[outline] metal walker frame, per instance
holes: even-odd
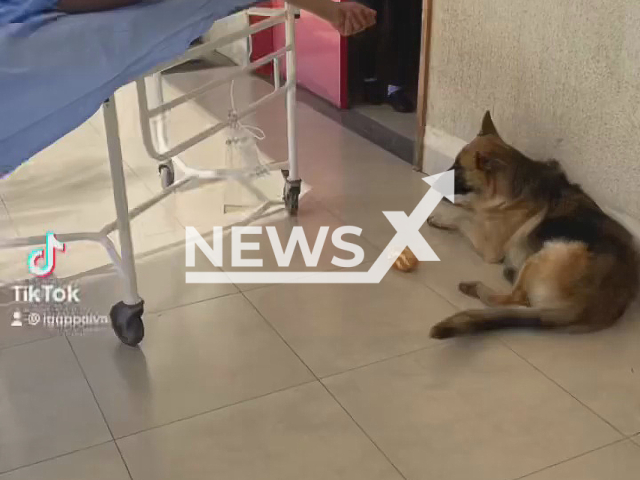
[[[111,308],[110,315],[113,329],[118,338],[127,345],[136,347],[144,337],[144,325],[142,319],[144,302],[139,296],[130,221],[182,187],[193,183],[208,184],[228,180],[238,181],[264,203],[248,216],[257,216],[277,203],[270,200],[256,188],[250,185],[250,180],[262,175],[267,171],[281,169],[285,182],[282,200],[291,216],[297,214],[301,183],[298,173],[296,134],[296,91],[295,22],[298,12],[296,8],[287,3],[284,8],[253,8],[246,10],[246,14],[267,18],[255,24],[217,39],[191,48],[180,58],[157,67],[136,80],[143,141],[148,154],[159,163],[159,170],[163,191],[130,211],[128,203],[115,95],[103,103],[103,110],[110,167],[117,220],[106,225],[98,232],[58,234],[56,238],[62,242],[90,241],[100,243],[106,250],[124,285],[124,299]],[[205,170],[188,167],[179,157],[181,153],[216,134],[281,95],[286,95],[288,161],[246,170],[217,169]],[[239,112],[235,116],[206,129],[172,148],[169,145],[165,121],[167,112],[207,92],[270,63],[274,69],[274,90]],[[212,81],[165,104],[162,86],[162,72],[212,52],[226,45],[244,38],[250,43],[252,35],[281,24],[285,24],[285,46],[278,50],[240,68],[221,79]],[[33,236],[8,240],[0,240],[0,249],[44,245],[46,236]],[[279,74],[279,63],[282,56],[286,59],[286,82],[282,85]],[[117,229],[121,248],[119,254],[108,235]],[[151,101],[150,105],[146,82],[147,76],[152,78]],[[175,169],[184,175],[175,182]]]

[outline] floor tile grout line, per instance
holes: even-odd
[[[60,334],[53,334],[47,337],[30,340],[20,343],[9,345],[4,346],[0,346],[0,352],[4,351],[23,346],[29,345],[35,343],[45,341],[62,335]]]
[[[318,377],[320,381],[322,381],[345,374],[350,373],[376,365],[383,362],[395,360],[428,350],[439,348],[443,348],[444,344],[436,343],[424,346],[409,351],[396,354],[365,364],[356,366],[342,371],[332,373]]]
[[[315,383],[316,379],[312,379],[300,383],[288,386],[269,392],[264,393],[259,395],[220,406],[201,412],[196,413],[191,415],[164,423],[156,425],[117,437],[114,438],[115,442],[121,441],[130,437],[145,433],[162,428],[184,421],[191,420],[198,417],[206,415],[225,409],[241,405],[245,403],[261,399],[266,397],[310,384]]]
[[[446,343],[436,343],[428,345],[419,348],[387,357],[365,364],[353,367],[346,370],[332,373],[318,378],[322,381],[348,373],[349,373],[385,362],[398,359],[425,351],[438,348],[445,348]]]
[[[354,424],[371,443],[397,472],[403,480],[407,480],[406,478],[394,463],[390,459],[387,455],[370,436],[328,389],[322,381],[293,348],[284,338],[280,333],[267,319],[251,301],[245,295],[245,298],[263,320],[274,332],[291,351],[308,370],[312,374],[315,379],[315,381],[319,383],[336,403],[341,408]]]
[[[544,467],[521,476],[512,480],[522,480],[544,471],[580,458],[596,452],[609,447],[628,441],[626,438],[622,438],[606,444],[605,444],[587,451],[568,458],[550,465]]]
[[[362,433],[380,453],[388,462],[395,470],[402,479],[407,480],[407,478],[389,457],[386,453],[372,438],[360,424],[355,419],[352,415],[347,409],[320,379],[320,383],[325,390],[357,427]]]
[[[8,206],[1,194],[0,197],[0,203],[4,209],[5,212],[9,221],[9,224],[13,234],[19,236],[19,232],[15,221],[9,210]]]
[[[6,471],[0,473],[2,475],[24,468],[58,458],[70,455],[74,453],[110,443],[113,442],[122,457],[117,441],[125,438],[156,429],[213,412],[219,410],[237,405],[308,384],[318,382],[325,388],[324,380],[386,361],[395,359],[439,346],[437,344],[423,347],[386,358],[375,361],[368,364],[362,365],[340,372],[330,374],[323,377],[319,377],[308,367],[304,361],[300,360],[308,369],[314,377],[314,380],[283,388],[254,397],[218,407],[214,409],[196,414],[191,416],[175,420],[164,424],[158,425],[116,438],[112,433],[107,423],[107,427],[112,435],[112,439],[98,444],[85,447],[76,450],[52,457],[40,460],[36,462],[18,467],[14,469]],[[624,437],[610,443],[570,458],[536,471],[527,474],[523,477],[519,477],[514,480],[519,480],[533,474],[582,456],[614,444],[630,440],[637,446],[640,447],[633,439],[640,433],[638,432],[628,435],[624,434],[603,419],[603,420]],[[525,358],[520,355],[501,339],[498,339],[500,343],[536,370],[540,372],[543,376],[551,381],[577,401],[591,411],[593,411],[577,399],[569,392],[559,385],[552,379]],[[13,346],[5,347],[7,349],[19,346],[55,338],[57,336],[53,336],[43,339],[39,339]],[[87,382],[88,380],[70,343],[68,337],[64,336],[71,347],[75,357]],[[264,319],[271,328],[275,330],[273,326],[258,311],[259,315]],[[289,348],[293,351],[292,347],[276,332],[278,335]],[[199,303],[210,300],[214,300],[222,297],[214,297],[216,298],[194,302]],[[89,385],[95,400],[97,402],[95,395]],[[99,409],[104,419],[104,415],[98,404]],[[336,402],[340,404],[341,408],[344,408],[336,398]],[[597,417],[602,418],[597,413],[593,412]],[[346,409],[345,412],[352,418]],[[256,310],[255,306],[247,299]],[[293,353],[300,358],[295,351]],[[332,397],[335,398],[329,391]]]
[[[253,303],[245,294],[244,292],[240,292],[244,298],[259,316],[271,329],[280,339],[315,379],[315,381],[320,381],[317,375],[313,371],[295,350],[291,346],[281,334]]]
[[[433,347],[429,346],[394,356],[386,359],[382,359],[363,366],[355,367],[352,369],[322,377],[318,377],[309,369],[315,379],[295,385],[276,390],[268,393],[226,405],[204,412],[180,419],[175,420],[161,425],[157,425],[150,428],[131,433],[117,438],[112,435],[112,439],[93,445],[85,447],[52,457],[46,458],[30,464],[23,465],[14,469],[0,472],[0,476],[6,474],[25,468],[59,458],[71,455],[75,453],[111,443],[114,443],[126,467],[130,477],[132,478],[126,463],[122,457],[122,453],[117,443],[118,440],[120,440],[143,433],[186,420],[211,413],[215,411],[230,407],[285,391],[291,389],[317,382],[321,384],[340,406],[345,412],[372,443],[380,450],[379,448],[343,406],[326,386],[323,381],[332,377],[336,376],[389,360],[412,354]],[[626,441],[632,441],[640,432],[629,435],[609,443],[569,458],[535,471],[529,473],[513,480],[520,480],[547,469],[567,462],[572,460],[589,454],[604,448]],[[382,451],[381,452],[388,460],[393,467],[397,469]],[[74,350],[74,356],[79,363],[79,361]],[[406,478],[401,472],[397,472],[404,478]],[[510,351],[512,349],[505,345]],[[637,446],[640,447],[637,443],[633,443]],[[287,343],[287,347],[291,348]],[[107,423],[110,433],[111,431]],[[85,380],[88,381],[85,375]]]
[[[334,266],[325,270],[309,271],[304,271],[305,277],[310,276],[314,276],[323,274],[332,273],[343,271],[348,271],[352,269],[350,268],[338,267]],[[242,290],[236,285],[240,284],[234,284],[238,289],[240,293],[245,293],[252,292],[272,287],[279,286],[290,285],[293,283],[274,283],[270,284],[258,284],[259,286],[252,288]],[[374,261],[364,261],[358,266],[367,265],[373,265]],[[232,273],[234,271],[228,270],[221,270],[226,273]]]
[[[446,302],[450,305],[457,311],[461,311],[465,309],[465,308],[455,304],[448,299],[443,295],[433,288],[418,278],[413,279],[422,286],[428,289]],[[318,198],[315,198],[315,201],[321,204],[322,207],[330,214],[338,220],[342,222],[346,222],[347,221],[335,212],[328,206],[324,205],[322,200]],[[382,253],[385,249],[381,249],[376,245],[364,234],[361,238],[367,242],[371,246],[376,250]],[[428,263],[427,261],[422,263]]]
[[[465,310],[465,307],[456,304],[451,301],[439,292],[429,285],[420,279],[416,277],[415,281],[424,287],[428,289],[444,300],[450,305],[457,311]],[[334,217],[338,220],[342,222],[346,222],[346,220],[336,212],[329,206],[324,204],[322,198],[314,197],[314,200],[319,203],[322,207]],[[381,249],[376,245],[368,238],[366,234],[363,234],[361,238],[365,240],[368,244],[378,251],[383,252],[385,249]]]
[[[309,370],[319,381],[368,367],[383,362],[396,359],[426,350],[443,346],[443,344],[436,343],[424,346],[408,351],[399,353],[364,364],[353,367],[340,371],[321,376],[316,375],[313,371],[302,359],[282,336],[278,330],[267,320],[253,303],[244,293],[254,292],[254,291],[278,285],[286,285],[284,284],[275,284],[240,292],[256,311],[275,332],[280,338],[293,352],[296,356]],[[456,306],[451,304],[454,308],[459,309]],[[318,272],[322,274],[327,272]]]
[[[418,278],[415,281],[425,288],[432,292],[443,300],[452,307],[456,313],[462,312],[468,308],[461,306],[455,304],[443,295],[424,282]]]
[[[131,472],[128,464],[126,461],[118,443],[117,443],[114,438],[114,445],[120,457],[125,468],[130,479],[131,480],[133,480],[133,476]]]
[[[464,310],[464,308],[452,302],[443,295],[419,279],[413,279],[419,284],[439,297],[452,307],[453,307],[456,312]],[[325,205],[322,199],[317,197],[313,197],[313,201],[319,204],[319,206],[331,216],[340,222],[346,222],[346,220],[332,210],[329,206]],[[368,239],[366,235],[362,235],[362,239],[374,250],[380,254],[385,250],[381,249],[370,240]],[[274,285],[265,285],[252,289],[243,291],[239,289],[242,293],[246,292],[259,290],[273,286]],[[318,273],[326,273],[338,270],[345,270],[340,268],[333,269],[317,272]],[[363,261],[361,265],[366,263],[373,264],[375,260],[371,262],[365,262]],[[285,285],[283,284],[273,284],[276,285]],[[315,274],[316,272],[311,272]],[[421,350],[419,349],[415,351]]]
[[[236,295],[242,295],[283,341],[292,351],[294,350],[282,337],[269,321],[267,321],[258,309],[245,294],[268,288],[285,285],[287,284],[275,284],[271,285],[266,285],[249,290],[234,292],[211,298],[200,300],[190,303],[153,312],[149,312],[149,315],[159,315],[180,308],[185,308],[189,306],[216,300]],[[436,343],[423,346],[408,351],[395,354],[367,363],[321,376],[316,375],[313,371],[300,357],[295,351],[293,352],[299,360],[301,361],[318,380],[322,380],[371,366],[385,361],[394,359],[420,352],[425,350],[442,346],[443,344]],[[326,272],[317,272],[320,273],[328,273]]]
[[[208,298],[196,300],[192,302],[177,305],[170,307],[165,308],[158,310],[154,310],[145,312],[145,319],[147,316],[160,315],[182,308],[184,308],[199,304],[217,300],[236,295],[241,293],[239,290],[235,292],[231,292]]]
[[[396,359],[430,349],[444,346],[443,344],[433,343],[435,344],[426,345],[409,351],[396,354],[367,363],[346,369],[346,370],[335,372],[322,376],[317,375],[283,337],[280,333],[264,316],[259,310],[243,292],[240,292],[260,316],[287,346],[316,379],[321,382],[324,380],[361,369],[387,361]]]
[[[39,460],[35,462],[27,464],[8,470],[4,471],[0,471],[0,478],[3,476],[14,472],[50,461],[65,457],[81,452],[94,448],[106,445],[112,443],[116,442],[112,439],[92,445],[84,447],[68,452]]]
[[[334,212],[329,206],[325,204],[321,198],[314,197],[314,201],[318,203],[321,208],[340,223],[345,223],[346,220]],[[380,254],[385,250],[381,249],[370,240],[364,234],[359,238],[362,238],[369,246],[371,248]]]
[[[332,208],[324,204],[322,199],[316,197],[316,201],[321,204],[322,207],[332,216],[341,222],[346,222],[347,220],[334,211]],[[372,248],[381,253],[384,252],[384,248],[380,248],[380,247],[373,243],[373,241],[369,239],[367,234],[363,233],[361,238],[367,242]],[[389,240],[390,242],[393,237],[393,233]]]
[[[317,376],[282,337],[276,329],[271,325],[244,294],[245,292],[240,291],[231,293],[216,297],[196,301],[189,304],[173,307],[149,314],[155,315],[181,308],[234,295],[242,295],[266,322],[276,333],[313,376],[314,380],[294,385],[236,402],[235,402],[169,422],[144,429],[119,437],[114,436],[106,420],[91,386],[89,387],[101,413],[113,440],[117,446],[117,441],[128,437],[166,426],[202,415],[208,414],[218,410],[261,398],[276,393],[317,381],[321,384],[323,380],[364,368],[386,361],[395,359],[440,346],[436,344],[424,346],[413,350],[377,360],[373,362],[358,366],[342,371],[337,372],[321,377]],[[38,339],[23,343],[0,348],[0,350],[5,350],[33,343],[49,340],[63,335],[53,335],[46,338]],[[85,381],[89,382],[77,356],[67,336],[65,337],[71,348],[85,378]],[[20,469],[29,465],[25,465]]]
[[[605,423],[613,429],[613,430],[624,438],[628,436],[621,431],[605,418],[589,406],[584,403],[568,390],[538,367],[519,353],[506,342],[502,339],[498,339],[502,344],[522,360],[533,368],[567,394],[571,397],[586,409]]]
[[[125,163],[132,174],[137,177],[138,180],[143,186],[152,196],[157,194],[159,192],[154,192],[152,188],[148,185],[142,175],[138,173],[134,165],[129,163],[125,159]],[[160,206],[165,214],[166,214],[181,227],[184,229],[186,228],[182,221],[178,217],[178,216],[162,205],[162,202],[158,202],[155,206]],[[173,192],[173,193],[164,198],[168,198],[172,195],[179,192]],[[158,183],[160,183],[160,175],[157,176]],[[159,166],[162,163],[156,162]]]
[[[176,306],[169,307],[162,309],[145,312],[145,318],[149,316],[158,316],[177,309],[199,304],[231,296],[241,294],[240,290],[235,292],[231,292],[209,298],[197,300],[189,303],[176,305]],[[2,346],[0,344],[0,351],[8,350],[14,348],[23,346],[51,339],[62,335],[64,334],[51,334],[51,335],[43,338],[39,338],[19,343]],[[264,288],[263,286],[258,288]]]
[[[72,344],[67,335],[65,335],[65,339],[70,348],[75,359],[86,383],[91,393],[95,403],[99,411],[108,430],[112,440],[114,441],[115,446],[129,476],[130,480],[134,480],[133,479],[132,475],[121,451],[115,440],[113,433],[105,415],[94,391],[89,381],[85,371],[74,349]]]

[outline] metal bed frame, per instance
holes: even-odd
[[[262,192],[250,185],[250,180],[265,174],[265,171],[281,169],[284,179],[283,200],[289,215],[297,214],[301,183],[298,173],[296,135],[296,86],[295,23],[299,11],[287,2],[283,8],[252,8],[245,11],[248,15],[260,16],[266,19],[241,30],[191,48],[180,58],[157,67],[136,80],[143,141],[148,154],[157,161],[163,190],[149,200],[130,210],[128,203],[115,95],[104,102],[103,107],[110,167],[116,211],[116,220],[104,226],[100,231],[60,234],[55,237],[62,242],[90,241],[100,243],[106,250],[124,285],[124,298],[110,309],[110,318],[115,334],[126,345],[137,346],[144,337],[143,311],[145,303],[139,295],[130,222],[139,215],[181,188],[197,182],[201,185],[230,180],[238,181],[264,203],[248,216],[257,216],[279,202],[270,201]],[[227,128],[281,95],[286,95],[288,160],[247,170],[216,169],[205,170],[188,167],[179,157],[181,153]],[[228,119],[202,131],[170,149],[165,122],[167,112],[207,92],[270,63],[274,69],[274,90],[239,112],[233,112]],[[252,35],[281,24],[285,24],[285,47],[252,62],[248,59],[245,65],[221,79],[212,81],[168,102],[163,101],[162,72],[205,55],[233,42],[244,39],[250,42]],[[42,245],[46,243],[46,236],[35,236],[0,241],[0,249]],[[280,59],[284,56],[286,60],[286,82],[282,85],[279,72]],[[117,229],[121,246],[119,254],[108,235]],[[175,169],[182,173],[182,178],[175,182]],[[152,88],[147,88],[146,80],[150,76]]]

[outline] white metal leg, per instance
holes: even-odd
[[[167,127],[167,113],[163,111],[159,115],[151,117],[150,120],[154,127],[152,131],[155,133],[154,138],[158,150],[163,153],[169,151],[169,137]],[[162,73],[160,72],[155,72],[151,77],[151,86],[149,94],[150,98],[150,105],[153,109],[164,105],[164,91]]]
[[[273,63],[274,79],[274,86],[275,90],[278,90],[281,86],[281,79],[280,64],[280,60],[279,58],[275,58]]]
[[[163,111],[158,116],[153,116],[149,119],[153,128],[151,129],[156,148],[159,152],[164,153],[169,150],[169,142],[167,126],[167,113]],[[181,159],[177,156],[163,161],[158,166],[161,185],[166,189],[175,183],[175,163],[182,164]],[[164,94],[162,72],[156,72],[150,77],[151,85],[149,96],[150,105],[154,108],[164,105]],[[148,119],[141,119],[141,124],[144,124]],[[144,78],[139,81],[146,82]]]
[[[134,255],[130,225],[128,204],[121,147],[115,97],[111,97],[103,106],[110,166],[117,219],[116,221],[120,240],[123,278],[125,284],[124,297],[124,303],[128,305],[137,305],[141,300],[138,294]]]
[[[297,157],[296,124],[296,96],[297,74],[295,46],[295,18],[296,10],[292,5],[287,3],[286,12],[287,16],[285,30],[285,41],[287,46],[293,47],[287,51],[286,56],[287,81],[288,87],[286,98],[287,122],[288,148],[289,174],[289,179],[294,181],[299,180]]]
[[[154,138],[157,147],[159,151],[164,152],[168,151],[168,137],[166,121],[166,113],[164,112],[150,119],[154,127],[153,132],[155,133]],[[162,74],[159,72],[152,75],[150,79],[153,86],[149,89],[150,103],[153,108],[164,104],[164,96]]]

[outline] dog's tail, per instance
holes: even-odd
[[[473,334],[487,331],[505,329],[555,329],[568,328],[574,326],[578,323],[576,315],[565,309],[541,309],[521,307],[506,307],[502,308],[492,308],[463,311],[438,323],[431,329],[430,337],[440,339]]]

